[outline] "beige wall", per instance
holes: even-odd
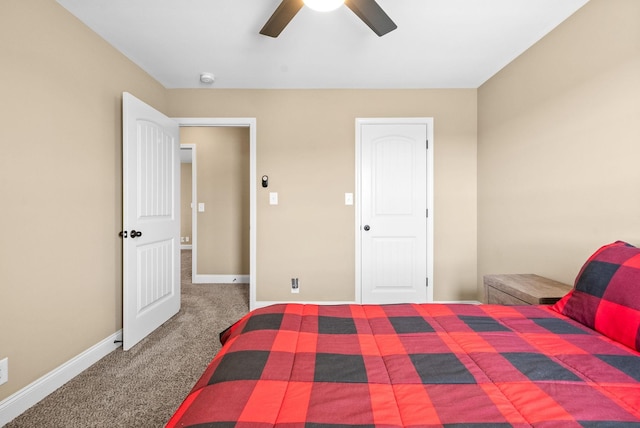
[[[188,241],[183,242],[184,245],[191,245],[192,241],[192,210],[191,206],[192,200],[192,163],[181,163],[181,227],[180,238],[188,238]]]
[[[640,2],[636,0],[592,0],[568,20],[482,86],[478,92],[478,180],[479,210],[478,274],[521,272],[537,273],[571,284],[579,269],[589,255],[601,245],[619,239],[640,245],[640,133]]]
[[[476,90],[168,90],[169,115],[177,117],[255,117],[257,121],[257,179],[266,174],[270,177],[270,187],[264,190],[257,182],[257,300],[354,301],[355,240],[354,229],[355,219],[354,206],[344,206],[344,192],[355,192],[355,118],[360,117],[434,117],[435,139],[435,263],[434,295],[436,300],[476,299],[476,134],[477,107]],[[300,294],[290,294],[290,277],[300,278]],[[268,191],[279,192],[279,206],[268,205]]]
[[[166,107],[164,88],[69,14],[53,0],[3,0],[0,4],[0,142],[2,149],[0,159],[0,317],[0,358],[9,357],[9,383],[0,386],[0,401],[120,329],[122,316],[121,243],[118,233],[122,226],[121,155],[121,92],[127,91],[162,110]]]
[[[205,203],[205,212],[197,212],[197,275],[249,275],[249,130],[245,127],[181,127],[180,132],[181,143],[196,145],[197,203]]]

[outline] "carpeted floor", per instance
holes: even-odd
[[[189,392],[209,362],[220,348],[217,334],[248,312],[248,284],[191,284],[191,251],[182,250],[182,305],[179,313],[129,351],[116,350],[79,375],[7,425],[6,428],[43,427],[162,427]]]

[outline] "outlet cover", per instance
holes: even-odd
[[[4,358],[5,359],[0,360],[0,385],[5,383],[8,382],[8,357]]]

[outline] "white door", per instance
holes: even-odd
[[[423,123],[414,124],[371,123],[360,125],[360,226],[359,235],[361,242],[361,303],[395,303],[414,302],[419,303],[428,301],[427,254],[427,125]]]
[[[179,180],[180,175],[179,140],[179,126],[176,122],[129,94],[123,93],[123,269],[123,349],[128,350],[179,311],[180,307]]]

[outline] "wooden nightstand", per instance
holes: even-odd
[[[572,286],[533,274],[502,274],[500,275],[485,275],[483,279],[485,294],[485,301],[490,304],[517,305],[553,304],[570,291]]]

